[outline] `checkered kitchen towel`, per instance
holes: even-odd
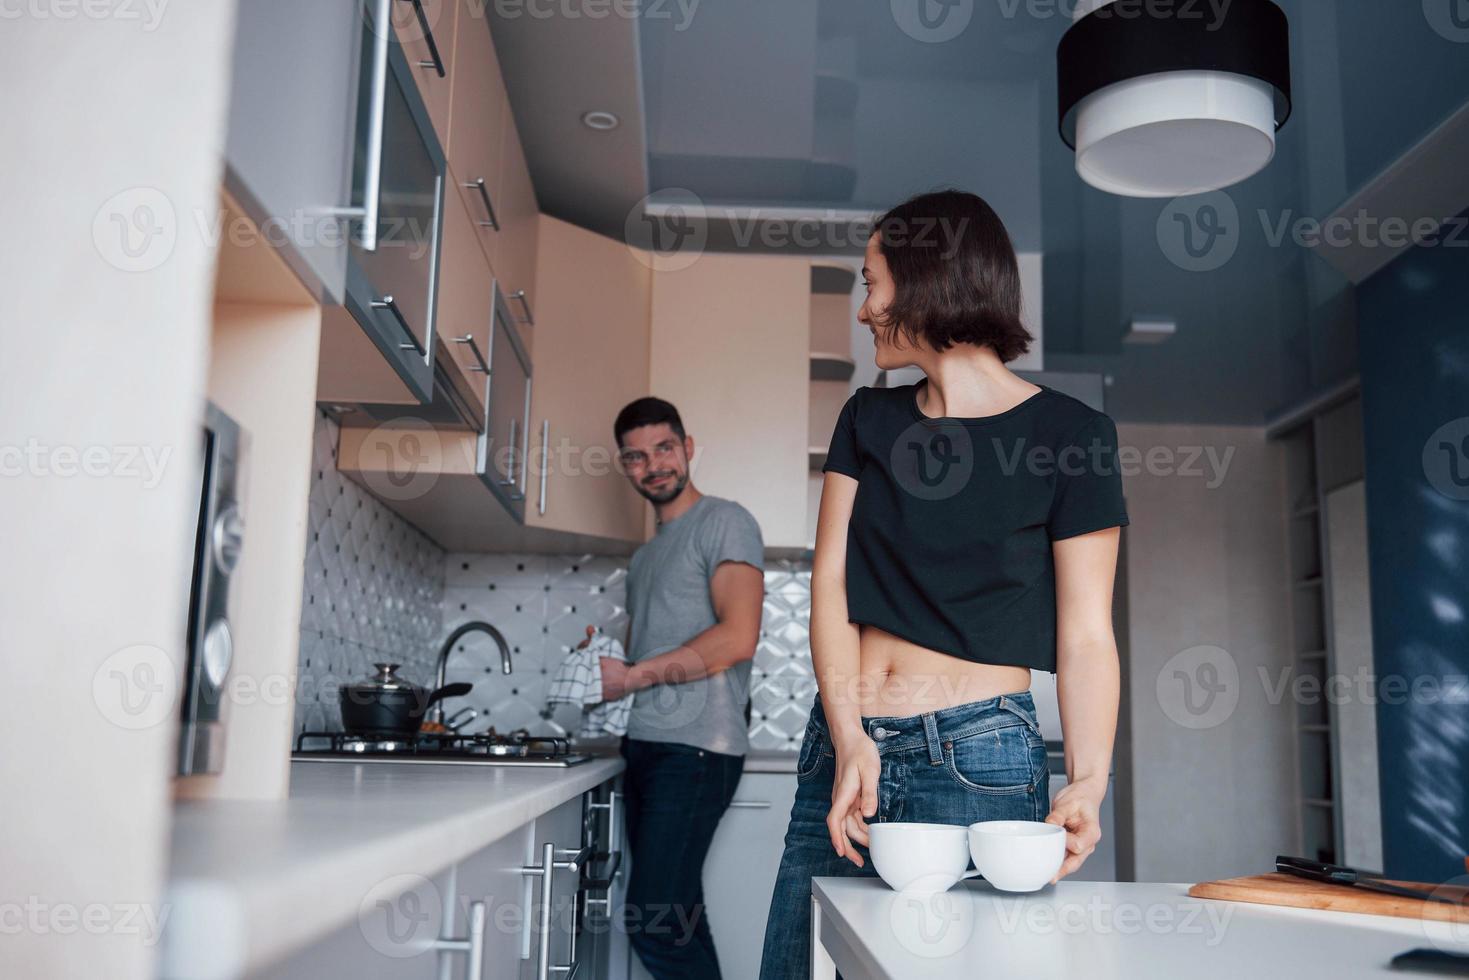
[[[583,707],[581,727],[578,736],[593,737],[608,734],[620,736],[626,733],[633,698],[631,694],[611,703],[603,703],[600,659],[605,656],[625,661],[625,652],[621,642],[599,631],[584,648],[573,650],[560,666],[550,683],[547,704],[568,703]]]

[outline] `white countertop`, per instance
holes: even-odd
[[[263,802],[184,802],[175,807],[167,897],[169,917],[164,931],[162,975],[231,975],[261,967],[354,920],[362,899],[388,877],[408,873],[430,876],[623,771],[624,762],[614,756],[563,769],[505,766],[330,763],[293,762],[288,800]]]
[[[1074,978],[1132,980],[1142,977],[1187,977],[1191,980],[1291,977],[1403,977],[1386,966],[1394,955],[1414,948],[1442,946],[1469,953],[1469,943],[1451,943],[1447,924],[1354,913],[1287,908],[1191,898],[1184,883],[1102,883],[1065,880],[1031,895],[1006,894],[983,882],[960,883],[932,906],[935,916],[874,878],[817,878],[813,887],[821,912],[822,943],[846,980],[946,978]]]

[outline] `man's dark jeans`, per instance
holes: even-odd
[[[734,795],[743,770],[744,757],[707,751],[686,744],[653,742],[623,738],[622,752],[628,764],[624,779],[626,816],[631,865],[625,921],[632,947],[655,980],[718,980],[719,968],[703,902],[702,869],[715,829]]]

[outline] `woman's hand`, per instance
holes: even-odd
[[[1061,826],[1067,830],[1066,845],[1067,855],[1061,867],[1051,880],[1052,884],[1079,869],[1094,850],[1101,837],[1099,810],[1106,793],[1107,781],[1105,777],[1087,777],[1063,786],[1052,802],[1052,809],[1044,822]]]
[[[852,840],[864,847],[870,845],[865,818],[875,816],[877,809],[877,790],[881,767],[878,751],[872,739],[860,729],[842,738],[833,737],[836,770],[833,784],[832,805],[827,818],[827,825],[833,846],[838,856],[847,858],[858,867],[865,865],[863,858],[853,845]]]

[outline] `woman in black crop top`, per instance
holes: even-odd
[[[1054,389],[1025,381],[1005,366],[1026,351],[1033,339],[1021,323],[1021,288],[1015,253],[998,215],[976,195],[950,190],[914,198],[882,216],[865,252],[867,298],[857,318],[872,330],[878,368],[920,367],[927,380],[895,389],[859,388],[841,410],[827,456],[812,574],[811,648],[819,688],[797,765],[798,789],[767,927],[762,980],[808,975],[811,877],[874,874],[866,852],[868,823],[898,821],[961,824],[998,819],[1041,820],[1066,826],[1068,855],[1057,879],[1077,870],[1100,839],[1098,813],[1106,791],[1118,707],[1119,669],[1110,613],[1121,526],[1127,524],[1113,422],[1108,416]],[[1032,668],[1056,674],[1068,784],[1050,800],[1046,749],[1029,690]]]

